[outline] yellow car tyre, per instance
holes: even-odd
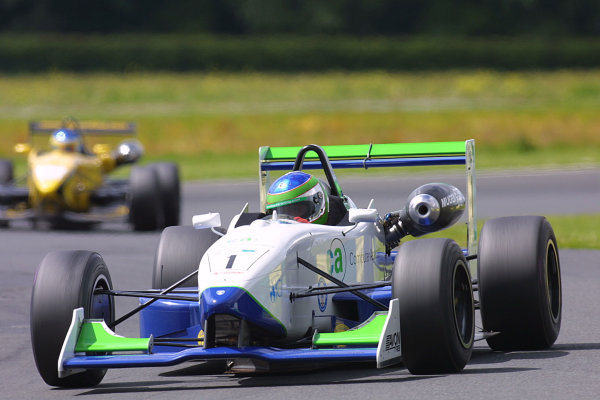
[[[12,182],[14,178],[14,170],[12,162],[8,160],[0,159],[0,184],[7,184]]]
[[[159,185],[156,170],[151,166],[134,166],[131,171],[129,185],[130,219],[134,230],[139,231],[149,231],[158,229],[162,226],[163,217],[162,212],[161,197],[157,191]]]
[[[179,225],[180,217],[180,183],[178,165],[171,163],[158,163],[153,165],[157,175],[162,206],[163,219],[163,227]]]

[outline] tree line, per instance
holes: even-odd
[[[596,0],[335,0],[96,0],[92,1],[72,0],[0,0],[0,33],[69,33],[92,34],[127,33],[170,33],[236,35],[316,34],[362,36],[425,35],[443,35],[488,37],[501,36],[538,36],[546,37],[577,36],[590,37],[600,34],[600,1]]]

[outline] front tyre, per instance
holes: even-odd
[[[400,307],[401,347],[404,364],[412,374],[427,374],[452,373],[461,371],[469,360],[471,356],[474,337],[474,303],[471,280],[468,264],[459,246],[451,239],[421,239],[407,242],[401,245],[396,258],[392,278],[392,298],[398,298]]]
[[[545,349],[551,347],[557,338],[560,330],[561,322],[562,295],[560,265],[556,240],[551,224],[543,217],[537,216],[495,218],[486,222],[481,231],[478,253],[478,283],[483,329],[500,333],[487,339],[489,346],[495,350]]]
[[[96,289],[112,289],[112,284],[108,268],[99,254],[87,251],[56,251],[46,254],[37,271],[32,293],[30,311],[30,331],[34,358],[40,375],[48,385],[63,387],[89,387],[99,384],[106,373],[106,369],[91,369],[63,378],[58,377],[58,358],[72,319],[73,310],[83,306],[85,319],[104,319],[109,325],[115,318],[113,297],[95,294]]]
[[[190,226],[173,226],[165,228],[162,232],[155,256],[152,283],[152,288],[157,289],[162,289],[167,288],[192,272],[198,269],[200,261],[208,248],[221,237],[216,234],[210,229],[195,229]],[[197,286],[197,277],[186,280],[182,286]]]

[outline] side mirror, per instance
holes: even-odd
[[[221,225],[220,213],[207,213],[193,216],[192,220],[192,224],[195,229],[199,229],[214,228],[222,226]]]
[[[14,145],[14,151],[19,154],[28,154],[31,150],[31,145],[28,143],[18,143]]]
[[[129,141],[125,141],[120,143],[115,151],[116,153],[116,159],[118,164],[127,164],[134,163],[142,157],[143,153],[143,147],[139,141],[135,140],[131,140]]]
[[[352,208],[348,210],[349,214],[349,222],[353,223],[366,222],[376,222],[378,219],[378,214],[376,209],[360,209]]]

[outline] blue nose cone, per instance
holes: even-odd
[[[240,313],[240,306],[242,303],[244,309],[249,308],[253,308],[252,305],[246,304],[246,299],[243,298],[247,296],[245,291],[239,288],[231,287],[221,287],[219,288],[209,288],[203,292],[200,298],[200,302],[208,312],[210,309],[210,314],[219,313],[232,313],[230,312]]]
[[[200,315],[201,321],[204,321],[214,314],[224,314],[247,320],[249,322],[277,336],[285,336],[285,329],[282,323],[277,319],[245,290],[235,287],[218,287],[205,289],[200,296]]]

